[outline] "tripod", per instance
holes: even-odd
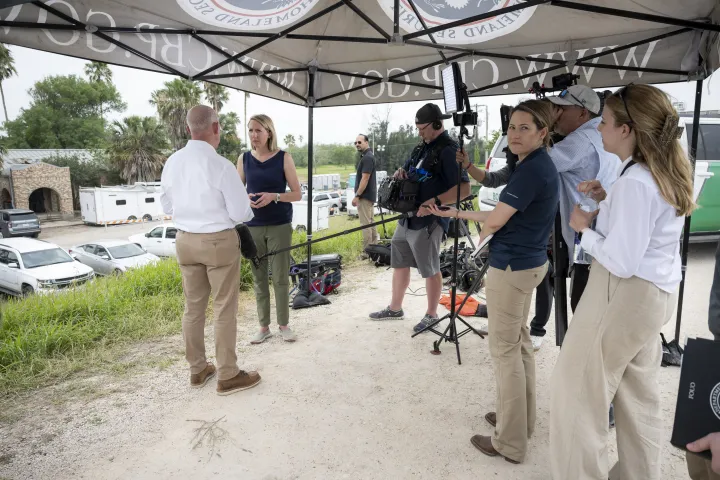
[[[456,297],[458,281],[457,275],[458,251],[461,222],[459,218],[454,231],[454,250],[452,271],[450,283],[451,289],[451,300],[450,313],[433,322],[411,336],[411,338],[426,331],[430,331],[440,337],[433,344],[432,354],[437,355],[441,353],[439,346],[443,340],[455,344],[458,361],[461,365],[459,342],[460,337],[472,332],[484,339],[488,332],[475,329],[464,319],[458,314],[470,296],[470,292],[478,288],[490,263],[485,261],[481,267],[475,266],[478,270],[478,275],[465,298],[459,306],[456,305]],[[470,138],[467,128],[462,120],[463,114],[455,115],[456,126],[460,126],[459,143],[461,151],[463,147],[464,138]],[[461,193],[462,167],[458,163],[456,209],[461,210]],[[445,319],[449,319],[449,324],[442,333],[434,327]],[[461,90],[468,112],[470,108],[465,85],[462,85]],[[465,330],[458,331],[457,320],[466,326]],[[477,258],[474,253],[473,260]]]

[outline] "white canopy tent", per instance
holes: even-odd
[[[42,1],[0,0],[0,42],[114,64],[166,73],[194,80],[202,80],[308,107],[309,186],[312,190],[313,111],[315,107],[442,99],[440,67],[447,62],[458,61],[470,96],[526,93],[534,81],[550,84],[548,75],[568,72],[580,75],[579,83],[601,89],[635,82],[656,84],[685,81],[697,81],[695,119],[698,123],[702,82],[719,67],[719,0],[575,0],[48,0]],[[675,339],[679,337],[690,218],[687,218],[682,251],[683,271]],[[691,154],[696,151],[698,128],[692,129]],[[556,303],[560,316],[566,315],[565,301]],[[311,223],[308,217],[308,240],[312,239]]]

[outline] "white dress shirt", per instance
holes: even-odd
[[[161,180],[163,191],[160,199],[165,213],[173,216],[173,220],[178,229],[192,233],[213,233],[233,228],[237,224],[251,220],[254,215],[251,209],[249,197],[239,174],[231,162],[219,155],[211,145],[204,141],[190,140],[185,147],[170,156],[163,169]]]
[[[677,216],[675,210],[662,196],[649,170],[643,164],[635,164],[627,169],[613,185],[605,200],[600,203],[595,231],[588,229],[583,230],[581,246],[611,273],[621,278],[639,277],[650,282],[665,291],[673,294],[681,280],[680,236],[684,223],[684,216]],[[618,173],[631,161],[630,157],[621,166]]]

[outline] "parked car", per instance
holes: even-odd
[[[693,212],[690,232],[693,242],[704,241],[716,241],[720,235],[720,113],[717,118],[701,117],[701,126],[696,157],[695,176],[694,180],[695,192],[695,199],[700,208]],[[486,163],[486,170],[492,172],[503,169],[507,162],[505,154],[502,150],[507,144],[507,138],[501,135],[495,143]],[[494,208],[504,187],[494,188],[482,187],[478,193],[478,203],[480,211],[488,211]],[[688,143],[693,129],[692,118],[681,114],[681,121],[686,127],[681,139],[682,146],[687,150]]]
[[[176,240],[177,229],[173,223],[168,223],[153,228],[146,233],[130,236],[128,240],[132,243],[136,244],[142,248],[148,253],[161,257],[176,257],[176,248],[175,244]]]
[[[136,243],[120,240],[87,243],[75,246],[68,250],[70,254],[75,260],[92,268],[98,275],[108,275],[119,274],[131,269],[141,267],[158,261],[159,257],[146,251]]]
[[[0,290],[8,294],[18,296],[24,296],[36,293],[47,293],[81,285],[90,280],[94,277],[93,269],[74,260],[65,250],[54,244],[49,242],[27,238],[11,238],[0,240]]]
[[[346,191],[343,191],[340,196],[341,203],[340,212],[348,210],[347,209],[347,195]]]
[[[0,238],[8,238],[22,236],[27,236],[37,238],[41,231],[40,223],[38,217],[32,210],[24,209],[6,209],[0,211]]]

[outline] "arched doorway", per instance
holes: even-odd
[[[55,190],[48,188],[39,188],[32,192],[29,197],[29,208],[36,213],[56,213],[60,212],[60,200],[59,195]]]
[[[4,188],[3,187],[0,199],[0,205],[1,203],[3,209],[9,209],[13,207],[12,202],[12,198],[10,193],[8,189]]]

